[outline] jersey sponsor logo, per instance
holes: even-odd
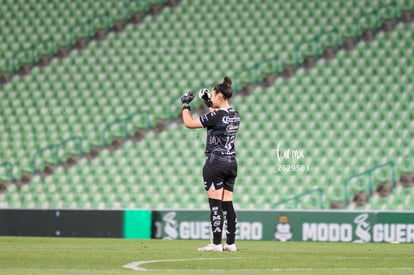
[[[232,124],[238,123],[240,122],[240,118],[239,116],[231,117],[227,115],[228,116],[223,116],[222,118],[222,122],[225,124],[233,123]]]
[[[239,127],[238,125],[228,125],[226,128],[226,134],[229,136],[233,136],[237,134]]]

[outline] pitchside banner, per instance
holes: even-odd
[[[238,211],[237,240],[264,240],[289,241],[348,242],[383,242],[414,243],[414,212],[369,212],[313,211]],[[152,237],[162,239],[210,239],[209,211],[183,211],[154,211]]]
[[[0,236],[45,236],[68,237],[103,237],[116,238],[139,239],[149,239],[151,236],[152,210],[75,210],[59,209],[55,210],[47,209],[0,209]]]

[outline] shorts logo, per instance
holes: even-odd
[[[208,184],[205,180],[204,185],[205,189],[211,190],[214,191],[218,189],[222,188],[223,184],[223,182],[215,183],[213,181],[208,189]]]

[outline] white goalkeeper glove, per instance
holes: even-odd
[[[205,104],[208,108],[212,107],[213,103],[212,105],[211,97],[211,93],[208,89],[204,88],[199,90],[199,98],[203,100]]]

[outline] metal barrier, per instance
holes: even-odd
[[[83,154],[82,145],[83,138],[78,136],[73,136],[59,143],[50,145],[47,146],[39,149],[33,154],[32,161],[32,173],[33,175],[37,172],[36,161],[39,156],[45,152],[51,150],[53,150],[55,155],[54,158],[54,165],[56,166],[60,164],[59,149],[71,141],[76,140],[78,145],[78,155],[80,156]]]
[[[368,201],[372,194],[372,173],[376,170],[380,169],[384,167],[390,166],[392,170],[391,179],[392,185],[392,189],[394,189],[396,183],[395,176],[395,166],[393,161],[391,161],[380,165],[376,166],[363,172],[353,175],[344,180],[344,203],[345,207],[348,206],[349,202],[348,189],[349,183],[352,179],[364,176],[368,176],[367,188],[366,189],[368,193]]]
[[[295,203],[295,208],[298,208],[298,204],[301,198],[310,194],[314,193],[318,193],[319,199],[319,208],[322,209],[324,208],[323,203],[323,194],[324,192],[322,188],[316,188],[316,189],[306,192],[300,194],[280,201],[273,204],[272,208],[276,208],[276,206],[287,203],[288,202],[293,200]]]
[[[139,111],[129,115],[122,119],[118,119],[111,122],[105,125],[104,129],[102,131],[102,135],[101,133],[102,139],[102,147],[105,147],[107,144],[107,139],[106,134],[110,129],[113,125],[119,124],[123,124],[123,137],[125,140],[128,136],[128,129],[127,127],[130,120],[134,117],[138,115],[145,115],[145,121],[146,125],[145,129],[149,129],[150,128],[150,124],[149,115],[148,111]]]
[[[234,88],[233,90],[235,94],[242,89],[241,79],[243,75],[251,73],[253,74],[253,79],[248,83],[252,84],[257,85],[261,79],[260,69],[265,65],[271,64],[274,63],[274,66],[271,71],[272,73],[276,74],[279,72],[281,65],[280,67],[279,56],[275,56],[267,59],[257,63],[250,67],[239,71],[235,73],[234,82]]]
[[[8,174],[9,180],[10,182],[14,182],[13,169],[13,164],[9,162],[2,162],[4,163],[0,163],[0,167],[6,167],[8,170]]]
[[[55,41],[53,37],[49,37],[51,38],[44,39],[37,43],[30,46],[29,47],[18,50],[13,53],[12,66],[12,72],[15,73],[18,69],[17,61],[19,56],[24,53],[30,52],[30,64],[33,66],[35,63],[35,54],[36,50],[40,45],[49,44],[49,54],[52,55],[56,49],[56,45]]]
[[[339,33],[338,29],[335,27],[329,31],[325,32],[320,33],[322,34],[316,35],[312,38],[306,41],[296,44],[295,49],[295,63],[296,67],[299,67],[300,63],[300,59],[299,55],[301,47],[304,45],[312,43],[317,45],[316,46],[314,50],[314,57],[316,62],[319,58],[319,52],[321,51],[320,40],[322,37],[327,36],[333,33],[335,34],[335,50],[338,50],[339,46]]]
[[[389,7],[393,7],[394,13],[393,19],[395,23],[396,21],[397,23],[398,8],[398,4],[394,1],[391,2],[391,3],[384,5],[369,12],[363,13],[359,16],[354,18],[354,41],[357,42],[360,36],[359,33],[360,29],[360,25],[361,19],[373,16],[375,17],[374,28],[374,34],[377,34],[378,30],[380,26],[379,13]]]
[[[73,47],[75,39],[74,40],[75,34],[75,30],[79,29],[85,26],[87,27],[87,37],[89,41],[92,37],[92,21],[89,19],[85,21],[85,22],[77,24],[71,27],[69,31],[69,39],[68,43],[71,49]]]

